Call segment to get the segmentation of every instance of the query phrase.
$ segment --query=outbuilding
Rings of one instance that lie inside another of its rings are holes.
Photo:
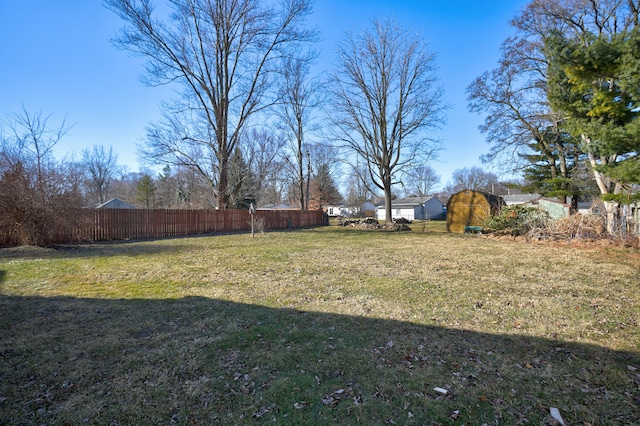
[[[501,208],[506,205],[502,197],[495,195],[477,191],[469,190],[464,190],[452,195],[447,204],[446,222],[448,232],[463,233],[467,227],[482,227],[486,219],[494,215],[498,214]]]

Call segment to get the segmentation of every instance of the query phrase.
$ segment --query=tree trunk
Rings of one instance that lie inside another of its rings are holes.
[[[229,175],[228,170],[228,157],[220,159],[220,165],[219,174],[217,208],[220,210],[225,210],[229,208],[229,203],[230,195],[228,191],[228,179]]]
[[[607,232],[612,236],[615,232],[617,227],[620,210],[620,203],[612,201],[605,201],[604,203],[606,214],[606,222]]]
[[[300,201],[300,210],[305,210],[305,184],[303,164],[303,160],[302,147],[299,138],[298,141],[297,164],[298,170],[298,174],[297,178],[298,182],[298,194]]]
[[[391,186],[390,181],[384,183],[384,187],[385,209],[385,222],[388,224],[392,223],[393,219],[392,218],[392,199]]]
[[[589,150],[588,156],[594,178],[602,195],[610,194],[612,192],[610,187],[612,182],[607,177],[597,170],[598,162],[593,152]],[[604,203],[606,214],[606,225],[608,233],[611,235],[615,232],[617,221],[620,211],[620,203],[612,201],[604,201]],[[614,194],[620,192],[621,187],[617,183],[613,191]],[[601,159],[601,164],[609,164],[609,158],[605,157]],[[588,140],[584,135],[582,140]]]

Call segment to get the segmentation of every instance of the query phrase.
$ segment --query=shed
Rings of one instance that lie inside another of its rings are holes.
[[[427,197],[411,197],[392,200],[391,210],[393,219],[397,219],[401,218],[409,220],[423,220],[442,219],[443,215],[443,209],[444,205],[436,197],[431,196]],[[386,212],[384,208],[378,208],[378,220],[384,220]]]
[[[477,191],[469,190],[464,190],[452,195],[447,204],[446,224],[448,232],[463,233],[466,226],[483,226],[485,220],[494,215],[498,214],[501,208],[506,205],[502,197]]]
[[[541,210],[547,212],[552,219],[556,219],[565,218],[570,216],[570,205],[554,200],[544,198],[537,200],[538,208]]]

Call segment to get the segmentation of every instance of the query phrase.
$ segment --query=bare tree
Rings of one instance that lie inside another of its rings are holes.
[[[282,158],[286,140],[266,129],[252,129],[243,135],[242,144],[251,172],[252,180],[246,184],[255,198],[257,205],[272,204],[276,204],[281,201],[283,184],[285,180],[283,174],[285,167],[285,162]]]
[[[430,165],[421,165],[411,169],[407,172],[404,184],[407,195],[412,195],[422,197],[432,194],[435,186],[439,184],[441,179],[440,177]]]
[[[544,37],[556,30],[543,15],[532,13],[532,4],[511,22],[517,31],[516,37],[507,39],[502,46],[502,53],[496,68],[478,77],[467,89],[470,110],[486,116],[480,129],[486,136],[491,149],[482,159],[487,162],[497,162],[512,172],[523,171],[529,176],[543,181],[534,184],[547,195],[563,197],[564,201],[570,195],[577,208],[578,187],[572,183],[573,171],[578,167],[581,154],[576,140],[562,129],[563,115],[552,109],[548,99],[548,73],[549,61],[544,48]],[[548,3],[549,7],[555,8],[560,7],[559,2]]]
[[[430,52],[421,38],[401,28],[393,21],[374,21],[372,31],[365,31],[358,36],[350,35],[338,50],[338,66],[332,76],[330,89],[333,99],[330,118],[335,130],[333,137],[364,160],[371,181],[384,192],[386,220],[391,221],[392,186],[398,182],[397,173],[409,164],[423,162],[435,154],[436,148],[428,131],[438,128],[444,122],[442,97],[443,93],[436,83],[434,54]]]
[[[281,99],[281,106],[278,114],[286,132],[291,138],[291,149],[295,160],[297,192],[301,210],[308,208],[305,195],[306,190],[305,185],[305,155],[308,151],[304,140],[308,132],[313,130],[313,111],[318,105],[320,98],[321,82],[309,78],[309,59],[313,56],[310,54],[306,59],[285,59],[282,64],[283,82],[280,95]]]
[[[44,116],[41,111],[30,113],[23,105],[21,113],[9,113],[6,126],[10,129],[14,150],[18,153],[18,157],[25,161],[33,162],[35,165],[37,183],[42,186],[46,184],[45,179],[46,170],[49,162],[53,161],[53,149],[68,132],[71,128],[66,125],[66,119],[64,119],[59,126],[50,127],[49,122],[51,115]]]
[[[84,149],[82,153],[82,160],[83,166],[87,175],[90,191],[94,193],[98,202],[103,203],[107,201],[107,197],[110,185],[118,170],[117,159],[119,158],[110,146],[107,151],[103,145],[94,145],[93,147]]]
[[[150,0],[106,0],[106,6],[123,19],[127,25],[115,42],[117,46],[147,58],[146,83],[153,85],[167,84],[176,81],[183,85],[183,98],[171,105],[166,104],[165,123],[151,126],[146,147],[141,150],[142,157],[166,164],[191,167],[206,178],[217,197],[217,206],[221,209],[229,208],[228,162],[250,118],[272,104],[274,98],[269,96],[278,62],[284,57],[294,56],[298,45],[314,40],[315,32],[302,29],[303,20],[311,11],[311,0],[282,0],[279,5],[257,0],[171,0],[170,22],[165,21],[154,11]],[[174,119],[173,112],[185,112]]]
[[[467,189],[477,191],[491,193],[495,193],[496,186],[498,185],[498,177],[493,173],[484,171],[481,167],[472,167],[468,168],[464,168],[455,170],[452,174],[451,181],[445,191],[450,194]]]

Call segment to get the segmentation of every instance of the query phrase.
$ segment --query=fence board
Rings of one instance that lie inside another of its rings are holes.
[[[73,234],[87,240],[96,241],[130,239],[161,238],[212,233],[247,231],[251,230],[251,218],[249,212],[245,210],[190,210],[156,209],[97,209],[84,212],[94,218],[87,221],[83,228],[74,230]],[[280,211],[259,210],[255,214],[255,220],[264,220],[264,229],[270,230],[300,228],[325,225],[325,216],[321,210],[305,211],[284,210]]]

